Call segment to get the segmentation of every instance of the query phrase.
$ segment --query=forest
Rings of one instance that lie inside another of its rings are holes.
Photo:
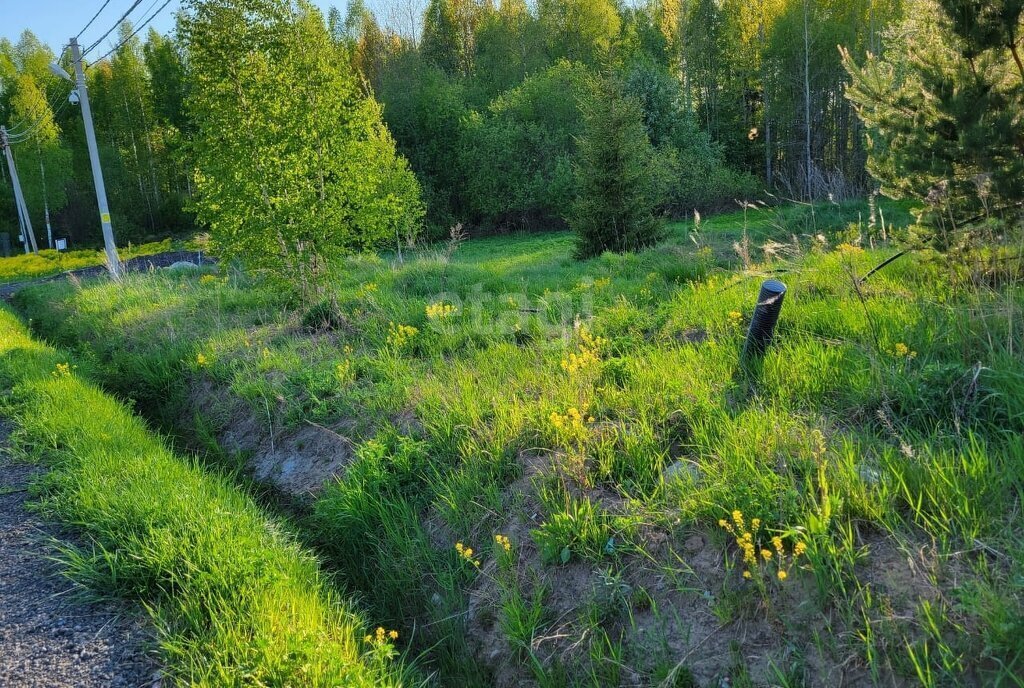
[[[595,91],[593,76],[613,74],[624,94],[640,103],[644,125],[666,187],[659,211],[673,217],[734,206],[738,200],[853,198],[874,192],[877,185],[868,174],[865,130],[844,90],[849,79],[837,45],[856,59],[885,54],[907,12],[900,1],[762,0],[660,0],[625,6],[612,0],[545,0],[529,6],[524,0],[431,0],[420,20],[388,29],[358,0],[318,18],[327,32],[322,42],[309,44],[319,60],[340,64],[356,90],[379,103],[384,123],[421,187],[425,237],[445,237],[456,223],[471,231],[559,228],[574,191],[574,162],[583,125],[582,102]],[[186,106],[201,77],[191,74],[186,30],[167,35],[137,30],[126,21],[110,54],[86,54],[88,82],[114,223],[121,242],[132,242],[191,232],[201,225],[194,205],[198,115]],[[25,32],[17,42],[0,41],[0,122],[39,124],[13,148],[34,227],[44,227],[48,212],[55,233],[79,247],[97,244],[96,211],[80,113],[66,101],[72,85],[50,73],[49,62],[70,57]],[[7,170],[0,188],[0,230],[18,234]]]
[[[0,683],[86,688],[116,685],[401,688],[745,688],[1022,686],[1024,656],[1024,0],[380,0],[324,9],[305,0],[182,0],[168,33],[149,25],[168,1],[92,0],[70,45],[44,45],[29,31],[0,44],[0,119],[8,140],[0,166],[0,233],[15,255],[0,260]],[[41,251],[18,246],[19,208],[27,212]],[[111,213],[102,213],[89,153],[97,149]],[[68,250],[49,250],[49,237],[69,239]],[[96,136],[84,125],[89,100]]]

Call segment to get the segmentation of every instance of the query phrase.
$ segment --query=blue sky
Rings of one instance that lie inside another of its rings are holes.
[[[0,15],[0,38],[8,38],[15,42],[25,28],[29,29],[56,52],[62,47],[69,37],[76,35],[102,5],[104,0],[0,0],[0,9],[4,10]],[[111,0],[107,6],[93,24],[83,35],[79,42],[85,46],[96,40],[131,6],[133,0]],[[173,13],[180,7],[180,0],[173,0],[150,24],[162,32],[168,32],[174,25]],[[143,0],[130,17],[137,23],[163,4],[163,0]],[[384,8],[394,5],[388,0],[371,0],[367,5],[378,10],[379,19],[384,23],[389,13]],[[333,4],[342,9],[347,5],[346,0],[312,0],[325,10]],[[109,39],[103,43],[109,48],[113,45]],[[115,31],[110,38],[116,38]]]

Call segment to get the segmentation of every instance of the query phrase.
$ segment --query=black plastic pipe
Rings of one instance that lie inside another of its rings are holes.
[[[761,286],[757,304],[749,327],[743,351],[743,358],[762,356],[771,344],[776,326],[782,307],[787,288],[782,282],[773,279],[764,281]]]

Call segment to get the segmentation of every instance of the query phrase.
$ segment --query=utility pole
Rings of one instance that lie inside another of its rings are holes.
[[[110,215],[94,129],[80,49],[76,38],[70,38],[70,46],[75,72],[77,93],[81,106],[100,216],[108,267],[112,277],[116,279],[120,277],[121,268],[110,219]]]
[[[7,133],[6,127],[0,126],[0,146],[4,151],[12,181],[16,204],[23,223],[23,236],[27,254],[29,250],[29,243],[31,243],[31,252],[38,252],[38,248],[25,202],[16,169]]]
[[[15,204],[17,213],[19,230],[24,250],[26,254],[31,253],[30,249],[27,232],[25,228],[25,224],[24,217],[20,203],[16,200]]]
[[[809,0],[803,0],[803,28],[804,50],[804,95],[805,137],[805,166],[807,201],[813,201],[812,171],[813,167],[812,158],[810,112],[811,108],[810,101],[811,96],[810,91],[810,33]]]

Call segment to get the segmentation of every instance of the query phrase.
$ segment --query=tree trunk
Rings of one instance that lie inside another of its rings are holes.
[[[803,23],[804,45],[804,93],[805,175],[807,200],[811,200],[813,194],[812,189],[812,164],[811,141],[810,100],[810,78],[809,74],[810,66],[810,29],[809,22],[810,0],[803,0]]]

